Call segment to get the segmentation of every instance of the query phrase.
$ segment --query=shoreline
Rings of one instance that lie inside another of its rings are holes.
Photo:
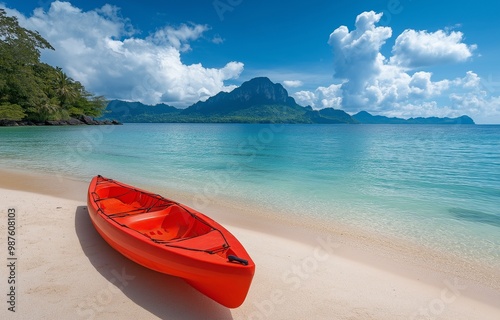
[[[442,296],[446,289],[455,284],[456,294],[453,300],[461,303],[450,302],[440,314],[442,319],[477,319],[492,319],[500,313],[500,271],[488,267],[461,261],[453,256],[447,256],[387,237],[342,225],[324,226],[319,222],[289,221],[236,207],[232,204],[221,201],[206,206],[202,211],[224,225],[240,239],[256,262],[257,266],[256,277],[246,301],[241,308],[231,310],[230,314],[217,312],[218,316],[251,319],[282,318],[297,315],[297,308],[308,301],[308,308],[322,312],[332,309],[331,303],[342,303],[341,310],[336,310],[346,318],[356,310],[355,319],[397,319],[402,317],[419,319],[418,310]],[[7,201],[0,209],[4,219],[8,205],[16,206],[29,215],[20,220],[24,242],[28,242],[29,235],[28,226],[36,225],[35,211],[48,215],[60,213],[56,210],[52,212],[45,206],[57,204],[71,216],[60,217],[72,228],[62,231],[69,238],[74,237],[75,227],[78,235],[79,222],[88,226],[88,219],[83,212],[86,205],[87,183],[69,178],[61,178],[1,168],[0,195]],[[147,311],[161,317],[162,313],[143,301],[139,303],[136,298],[131,300],[142,307],[137,312]],[[172,198],[189,206],[193,206],[191,196],[176,193]],[[128,297],[138,294],[133,291],[121,290],[117,295]],[[88,262],[84,274],[95,274],[97,267],[89,266]],[[34,271],[20,269],[20,276],[29,278]],[[184,291],[190,288],[179,284],[178,279],[168,279]],[[30,294],[20,292],[20,301],[30,300]],[[144,279],[152,277],[151,273],[134,266],[134,270],[148,274]],[[43,278],[32,280],[39,285],[43,285]],[[318,318],[328,318],[327,313],[320,313]],[[202,306],[213,305],[202,299]],[[43,199],[39,208],[36,199]],[[56,259],[46,264],[62,262]],[[448,290],[447,301],[452,301]],[[55,253],[63,260],[62,253]],[[31,252],[30,247],[21,249]],[[161,194],[161,190],[150,190]],[[49,237],[58,235],[49,233]],[[82,253],[76,257],[82,259]],[[36,294],[32,297],[42,298]]]
[[[48,120],[40,122],[35,122],[28,120],[0,120],[0,127],[13,127],[36,126],[64,126],[87,125],[121,125],[124,124],[116,120],[108,120],[110,119],[100,120],[95,119],[92,117],[83,115],[76,118],[71,117],[65,120]]]

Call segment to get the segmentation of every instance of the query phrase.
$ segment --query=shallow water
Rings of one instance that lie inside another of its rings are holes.
[[[122,126],[32,127],[0,128],[0,166],[74,177],[88,182],[97,173],[129,183],[176,190],[192,194],[194,203],[201,207],[209,201],[222,197],[248,204],[256,204],[270,212],[291,217],[315,216],[333,222],[338,221],[417,242],[425,246],[458,254],[467,258],[500,263],[500,126],[456,125],[293,125],[216,124],[126,124]]]

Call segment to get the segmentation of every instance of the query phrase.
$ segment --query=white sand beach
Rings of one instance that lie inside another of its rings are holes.
[[[241,241],[256,263],[256,273],[246,301],[238,309],[228,309],[205,297],[180,279],[149,270],[129,260],[111,248],[97,233],[90,221],[86,207],[86,183],[67,179],[57,179],[47,176],[1,170],[0,190],[1,250],[0,287],[4,298],[0,313],[1,319],[161,319],[441,319],[500,319],[500,270],[472,264],[403,244],[394,243],[389,239],[342,227],[318,228],[254,217],[243,211],[238,217],[227,212],[233,209],[214,204],[202,211],[220,222]],[[9,209],[15,209],[15,313],[8,310],[9,288],[7,281],[9,277],[7,239]],[[175,199],[182,202],[190,199]]]

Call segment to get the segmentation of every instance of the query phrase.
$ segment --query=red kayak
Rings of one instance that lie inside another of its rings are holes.
[[[182,204],[120,182],[100,176],[95,176],[89,186],[87,199],[90,218],[97,231],[112,247],[128,258],[150,269],[182,278],[202,293],[226,307],[235,308],[241,305],[246,298],[255,270],[255,264],[239,241],[227,230],[218,223],[201,213]]]

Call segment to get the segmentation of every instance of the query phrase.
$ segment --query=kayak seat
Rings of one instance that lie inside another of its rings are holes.
[[[116,198],[106,198],[108,199],[103,199],[98,202],[101,209],[109,215],[110,214],[122,213],[129,212],[141,209],[141,207],[140,203],[136,202],[129,203],[124,203],[118,199]]]
[[[186,235],[194,224],[195,220],[186,210],[177,205],[171,205],[165,209],[158,211],[131,215],[129,216],[113,218],[115,221],[141,233],[150,238],[156,240],[167,241],[185,237]]]
[[[113,218],[116,222],[129,228],[139,232],[150,238],[155,240],[166,241],[194,236],[208,232],[210,228],[204,225],[200,225],[185,209],[177,205],[172,205],[164,209],[159,211],[136,214]]]
[[[184,237],[189,230],[195,219],[184,209],[177,205],[173,205],[167,208],[168,213],[163,220],[159,232],[166,232],[169,239],[175,239]],[[163,241],[166,240],[165,237],[161,237]]]

